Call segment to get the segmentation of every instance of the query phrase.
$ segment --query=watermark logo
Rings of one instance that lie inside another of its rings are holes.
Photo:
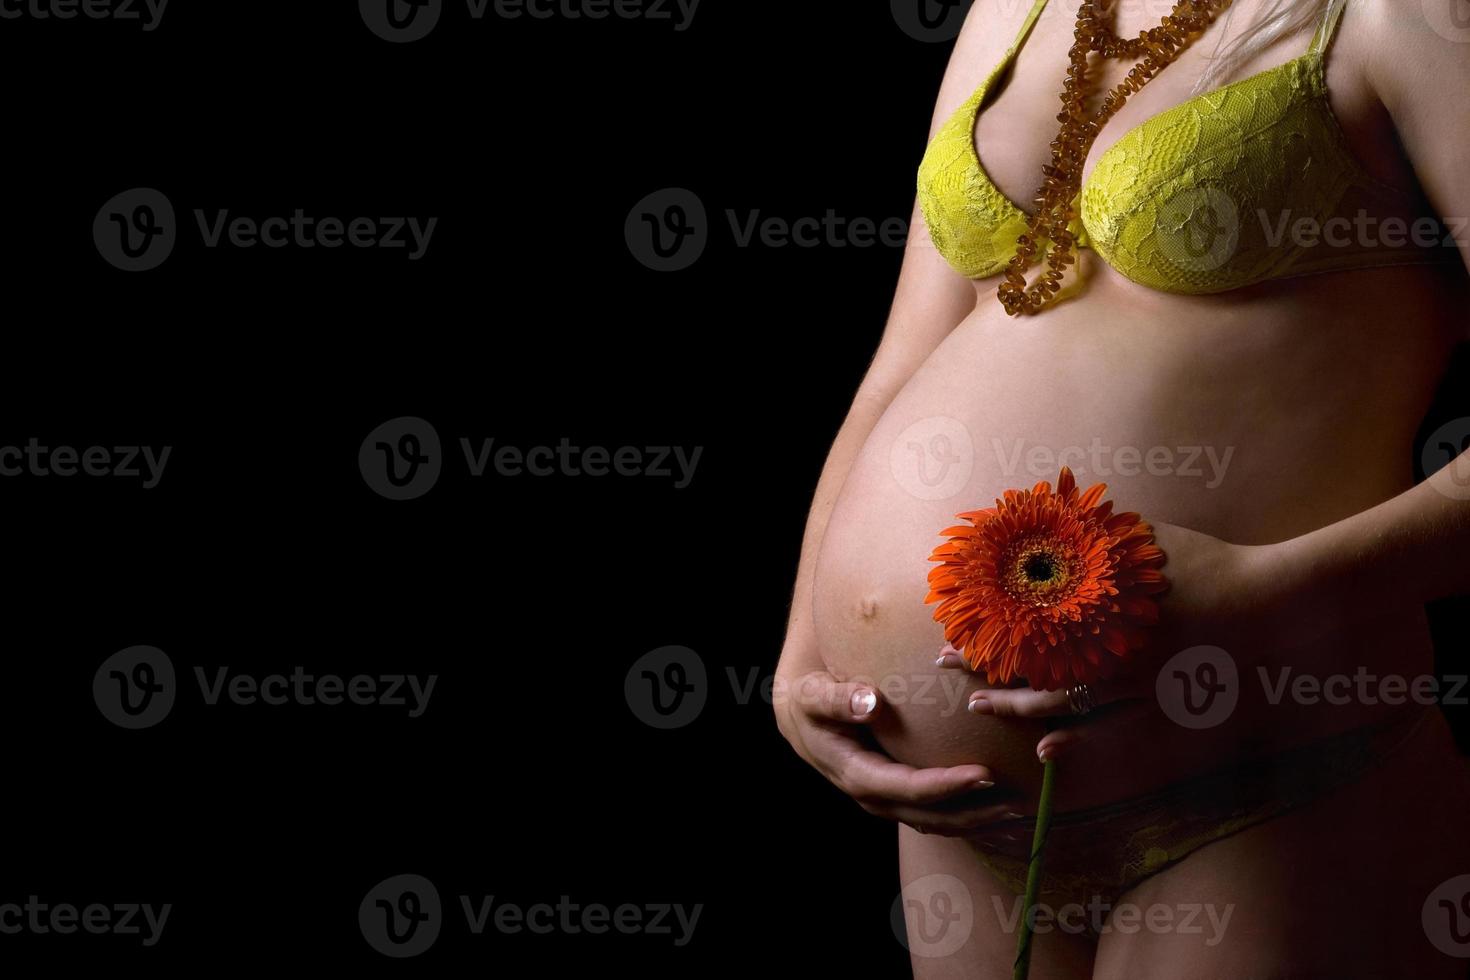
[[[1182,269],[1199,272],[1215,270],[1235,256],[1239,241],[1239,209],[1229,196],[1215,187],[1188,187],[1174,195],[1160,208],[1156,220],[1159,247],[1167,259]]]
[[[1453,249],[1465,243],[1467,219],[1450,217],[1443,221],[1428,215],[1411,221],[1395,216],[1379,218],[1360,208],[1352,219],[1342,214],[1325,219],[1313,214],[1295,215],[1289,209],[1278,212],[1274,218],[1265,208],[1257,211],[1266,245],[1277,249],[1286,241],[1299,248],[1403,248],[1411,246],[1422,249],[1441,247]]]
[[[713,682],[701,658],[690,648],[670,645],[646,654],[631,667],[625,678],[625,698],[633,714],[649,726],[665,730],[687,726],[698,717],[719,687]],[[844,679],[880,693],[885,703],[895,706],[912,705],[938,709],[939,717],[952,717],[966,709],[968,694],[968,677],[961,672],[929,670],[910,674],[854,675]],[[741,708],[757,703],[769,706],[822,703],[828,689],[824,682],[808,676],[793,684],[755,666],[742,670],[726,664],[723,674],[732,702]]]
[[[620,20],[671,24],[675,33],[682,33],[691,27],[701,0],[464,0],[465,12],[472,23],[484,21],[488,17],[503,21],[538,20],[587,21]],[[364,22],[372,33],[391,43],[406,43],[423,39],[437,26],[444,9],[443,0],[359,0],[359,9]]]
[[[961,421],[945,416],[932,416],[917,421],[905,428],[895,439],[890,448],[890,471],[896,481],[905,491],[922,500],[943,500],[953,497],[967,485],[973,468],[974,446],[968,429]]]
[[[588,478],[627,477],[669,481],[675,490],[684,490],[691,484],[705,448],[667,445],[619,446],[578,445],[564,437],[554,445],[519,446],[484,437],[477,442],[462,436],[458,441],[467,476],[473,480],[493,476],[505,478]],[[401,416],[375,428],[360,445],[358,456],[359,470],[369,488],[388,499],[407,500],[422,496],[435,486],[444,466],[444,456],[436,430],[425,419]]]
[[[672,936],[676,948],[690,943],[704,906],[667,903],[623,904],[612,907],[599,903],[575,903],[570,896],[562,895],[555,905],[545,902],[524,905],[492,895],[471,896],[463,893],[457,897],[468,935],[480,936],[491,930],[502,935],[534,934],[599,935],[615,932],[624,935]],[[387,878],[369,891],[358,906],[359,925],[365,940],[373,949],[391,958],[406,958],[420,955],[434,944],[448,920],[437,889],[426,877],[407,874]]]
[[[373,887],[364,897],[359,907],[358,920],[364,938],[375,951],[394,958],[406,958],[416,956],[428,950],[438,938],[443,924],[443,916],[439,893],[431,881],[419,875],[404,874],[388,878]]]
[[[1234,902],[1220,908],[1212,903],[1151,904],[1145,905],[1123,902],[1115,904],[1095,894],[1086,903],[1074,902],[1057,907],[1046,903],[1038,903],[1026,911],[1025,918],[1035,935],[1042,935],[1056,931],[1079,936],[1090,931],[1098,936],[1111,933],[1134,934],[1145,931],[1153,934],[1200,935],[1206,947],[1216,946],[1222,941],[1235,908]],[[1017,933],[1022,921],[1023,897],[1017,896],[1008,904],[998,895],[990,898],[1002,932]]]
[[[82,448],[64,445],[52,447],[41,443],[37,437],[31,437],[24,446],[0,446],[0,477],[70,478],[78,476],[119,478],[141,480],[141,489],[153,489],[160,483],[173,447],[166,445],[158,449],[151,446],[93,446]]]
[[[1463,500],[1470,499],[1470,436],[1470,418],[1463,417],[1449,421],[1434,431],[1426,441],[1421,452],[1421,463],[1426,476],[1432,475],[1443,469],[1447,470],[1445,476],[1435,480],[1432,485],[1451,498]]]
[[[129,272],[149,271],[161,265],[172,252],[178,238],[178,228],[172,204],[162,192],[151,188],[134,188],[114,196],[101,207],[94,219],[93,236],[97,249],[104,260],[118,269]]]
[[[915,880],[903,888],[891,907],[890,922],[896,938],[913,955],[926,958],[940,958],[949,956],[960,950],[968,941],[975,925],[975,909],[971,893],[962,880],[948,874],[931,874]]]
[[[363,22],[373,34],[390,43],[407,43],[423,39],[436,27],[443,10],[443,0],[359,0],[359,8]]]
[[[767,214],[758,209],[743,212],[726,208],[723,213],[732,244],[739,249],[860,249],[878,247],[902,249],[910,243],[911,226],[907,218],[897,216],[879,219],[864,216],[848,217],[828,208],[822,215],[783,216]],[[703,201],[695,193],[683,188],[667,188],[646,196],[632,208],[625,223],[625,239],[630,252],[637,261],[654,271],[673,272],[689,268],[702,256],[716,228]]]
[[[1465,0],[1421,0],[1421,7],[1425,18],[1432,30],[1441,37],[1453,43],[1470,43],[1470,3]]]
[[[1425,934],[1437,949],[1451,957],[1470,958],[1470,875],[1460,875],[1442,883],[1429,894],[1422,907],[1421,920]]]
[[[974,0],[890,0],[890,7],[894,21],[910,38],[926,43],[944,43],[954,40],[959,34]]]
[[[70,935],[81,931],[91,935],[107,935],[139,937],[143,947],[157,946],[173,908],[170,902],[157,907],[147,903],[91,904],[81,907],[68,903],[50,904],[42,901],[39,896],[30,895],[24,905],[13,903],[0,903],[0,935]]]
[[[195,208],[192,213],[202,246],[208,250],[227,248],[242,250],[264,247],[268,249],[333,250],[346,246],[357,250],[406,251],[407,261],[417,261],[426,256],[439,219],[410,216],[362,217],[317,217],[298,207],[289,215],[271,215],[263,218],[235,215],[228,209],[208,210]],[[108,263],[124,271],[139,272],[157,268],[170,256],[182,232],[169,198],[153,188],[138,188],[116,195],[102,206],[93,221],[93,238],[99,252]]]
[[[418,675],[406,674],[360,675],[314,674],[298,664],[288,672],[253,675],[220,665],[211,672],[198,665],[192,671],[204,707],[213,707],[228,703],[237,707],[270,706],[333,707],[347,703],[360,706],[404,709],[411,720],[421,717],[426,711],[438,680],[438,674]],[[180,693],[171,659],[153,646],[137,646],[124,649],[106,659],[93,677],[93,695],[100,712],[110,721],[127,730],[153,727],[167,716]]]
[[[696,652],[686,647],[673,645],[656,649],[640,657],[630,668],[625,678],[624,690],[625,698],[632,712],[639,720],[656,729],[669,730],[685,727],[699,716],[707,702],[709,687],[705,665]]]
[[[649,194],[633,206],[626,219],[624,231],[626,244],[635,259],[649,269],[660,272],[676,272],[689,268],[703,255],[710,238],[710,224],[704,204],[695,192],[682,188],[667,188]]]
[[[0,20],[16,20],[27,19],[39,21],[59,20],[70,21],[80,16],[92,20],[139,24],[144,32],[152,32],[159,27],[170,0],[0,0]]]
[[[99,710],[106,719],[121,728],[134,730],[152,727],[162,721],[170,713],[178,692],[171,658],[154,646],[140,645],[124,649],[108,657],[96,671],[93,681],[93,696]]]
[[[1394,674],[1378,675],[1360,665],[1352,675],[1339,673],[1325,676],[1294,672],[1290,666],[1282,666],[1275,671],[1275,678],[1266,666],[1258,666],[1257,671],[1267,702],[1276,707],[1289,697],[1292,704],[1344,706],[1350,705],[1397,706],[1412,703],[1424,706],[1440,705],[1463,706],[1470,704],[1465,692],[1469,678],[1463,675],[1450,675],[1443,678],[1433,675],[1410,676]]]
[[[1078,478],[1135,477],[1145,473],[1151,476],[1201,479],[1206,489],[1216,489],[1222,484],[1235,450],[1234,446],[1224,447],[1223,452],[1214,446],[1191,445],[1138,447],[1105,445],[1099,437],[1094,437],[1088,447],[1074,445],[1055,450],[1048,446],[1016,440],[991,439],[992,448],[1001,471],[1008,476],[1025,475],[1037,479],[1053,479],[1063,465],[1069,467]]]
[[[433,426],[422,418],[407,416],[387,421],[370,432],[360,446],[358,457],[359,468],[365,482],[373,491],[390,500],[410,500],[423,496],[437,483],[442,469],[443,458],[439,437]]]
[[[1156,696],[1163,711],[1174,722],[1185,728],[1197,730],[1216,726],[1226,721],[1234,711],[1240,697],[1241,687],[1237,667],[1232,657],[1223,648],[1201,645],[1181,651],[1163,665],[1156,679]]]

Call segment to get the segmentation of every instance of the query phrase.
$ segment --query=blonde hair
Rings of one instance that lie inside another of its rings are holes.
[[[1235,6],[1226,9],[1221,37],[1191,94],[1195,95],[1211,90],[1246,63],[1278,41],[1322,21],[1332,0],[1266,0],[1262,10],[1238,35],[1230,38],[1229,21]]]

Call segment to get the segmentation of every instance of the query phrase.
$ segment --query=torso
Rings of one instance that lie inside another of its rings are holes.
[[[1409,266],[1285,279],[1219,295],[1193,297],[1156,292],[1131,283],[1086,250],[1087,294],[1030,318],[1009,319],[995,299],[996,278],[975,282],[976,306],[897,395],[861,450],[831,516],[816,567],[813,611],[826,663],[839,677],[901,678],[876,735],[892,756],[919,766],[983,761],[1026,796],[1035,792],[1040,724],[966,714],[963,693],[932,686],[942,633],[924,602],[928,555],[956,513],[990,504],[1004,489],[1055,479],[1059,462],[1069,463],[1083,486],[1102,480],[1119,507],[1240,543],[1280,541],[1358,512],[1406,489],[1412,482],[1411,445],[1451,346],[1461,338],[1466,295],[1464,270]],[[982,162],[998,187],[1017,202],[1031,198],[1049,140],[1076,5],[1052,1],[1016,63],[1014,77],[978,120]],[[1345,22],[1327,59],[1332,106],[1366,170],[1398,186],[1413,186],[1386,119],[1356,70],[1367,40]],[[1161,744],[1158,757],[1117,765],[1102,757],[1070,767],[1062,806],[1094,805],[1141,793],[1178,778],[1181,756]],[[1214,45],[1213,31],[1131,100],[1096,141],[1091,161],[1136,122],[1187,98],[1202,56]],[[1351,673],[1355,652],[1391,636],[1408,674],[1430,670],[1432,656],[1421,609],[1386,610],[1378,631],[1359,630],[1331,640],[1332,657]],[[1310,713],[1306,727],[1324,734],[1371,721],[1378,709],[1360,705]],[[997,22],[991,55],[972,66],[977,85],[1012,40],[1015,24]],[[1296,34],[1244,69],[1247,74],[1300,53],[1306,37]],[[1136,32],[1157,10],[1125,4],[1118,33]],[[1252,15],[1251,0],[1237,0],[1237,24]],[[1242,737],[1225,725],[1213,738]],[[993,3],[998,19],[1012,7]]]

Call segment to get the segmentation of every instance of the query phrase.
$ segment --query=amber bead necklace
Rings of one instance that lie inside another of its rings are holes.
[[[1083,0],[1078,13],[1058,121],[1062,124],[1058,137],[1051,143],[1052,161],[1042,167],[1044,182],[1036,195],[1037,213],[1028,219],[1028,233],[1021,235],[997,296],[1009,315],[1035,314],[1061,289],[1060,282],[1067,267],[1076,261],[1076,242],[1068,227],[1077,214],[1073,203],[1080,189],[1083,165],[1101,129],[1129,97],[1177,58],[1181,51],[1205,31],[1231,0],[1178,0],[1159,26],[1143,31],[1134,39],[1120,39],[1103,20],[1103,0]],[[1141,58],[1091,115],[1084,108],[1088,54],[1095,51],[1105,58]],[[1040,239],[1051,241],[1046,270],[1036,283],[1028,286],[1025,274],[1035,256]]]

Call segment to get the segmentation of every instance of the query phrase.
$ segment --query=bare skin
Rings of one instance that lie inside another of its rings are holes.
[[[956,512],[984,505],[1005,489],[1055,477],[1058,460],[1071,464],[1083,486],[1102,479],[1119,505],[1157,522],[1172,581],[1156,661],[1195,642],[1225,646],[1247,672],[1287,665],[1299,672],[1426,675],[1434,668],[1422,602],[1470,589],[1463,569],[1470,519],[1448,480],[1412,489],[1411,442],[1452,347],[1467,338],[1465,269],[1382,268],[1285,280],[1207,298],[1162,294],[1130,282],[1087,251],[1087,294],[1030,320],[1007,318],[994,297],[996,280],[962,280],[924,240],[910,243],[886,335],[829,458],[812,510],[779,678],[792,696],[777,702],[777,722],[799,752],[870,811],[928,831],[900,830],[904,882],[944,869],[982,897],[997,888],[959,837],[1004,832],[1006,814],[1034,806],[1038,747],[1062,755],[1061,809],[1130,799],[1232,759],[1255,757],[1384,718],[1397,710],[1382,703],[1274,704],[1262,684],[1243,684],[1241,705],[1225,724],[1190,733],[1120,688],[1094,721],[1048,736],[1042,719],[1066,708],[1011,692],[986,692],[981,680],[939,664],[944,637],[922,601],[928,554]],[[1039,938],[1033,977],[1317,976],[1315,962],[1415,964],[1412,976],[1463,976],[1463,964],[1432,949],[1417,926],[1418,904],[1437,881],[1470,870],[1462,833],[1468,776],[1436,713],[1406,761],[1298,812],[1209,846],[1140,885],[1134,901],[1236,903],[1231,939],[1208,948],[1186,936],[1108,933],[1098,945],[1060,933]],[[1401,188],[1417,188],[1442,217],[1470,214],[1470,195],[1454,162],[1470,141],[1470,112],[1433,92],[1468,90],[1470,45],[1450,43],[1392,0],[1350,0],[1326,63],[1331,105],[1357,158],[1372,175]],[[977,135],[985,170],[1013,201],[1029,200],[1055,128],[1054,107],[1076,7],[1053,0],[1016,62],[1012,81],[980,118]],[[937,126],[967,97],[1011,42],[1025,6],[979,0],[959,40],[934,114]],[[1097,140],[1090,162],[1139,121],[1185,100],[1223,25],[1219,24],[1131,100]],[[986,910],[962,951],[913,959],[918,977],[1007,976],[1013,936]],[[1282,40],[1232,77],[1280,64],[1306,49],[1305,33]],[[1165,10],[1124,4],[1115,27],[1124,36],[1155,23]],[[941,497],[935,487],[960,438],[970,471]],[[1383,842],[1383,827],[1426,811],[1435,814],[1405,842]],[[1299,899],[1287,909],[1263,901],[1273,880]],[[1254,14],[1254,0],[1235,0],[1237,26]],[[865,746],[853,726],[869,727],[883,752]],[[1358,848],[1351,873],[1340,870],[1344,848]],[[1361,915],[1390,898],[1398,912]]]

